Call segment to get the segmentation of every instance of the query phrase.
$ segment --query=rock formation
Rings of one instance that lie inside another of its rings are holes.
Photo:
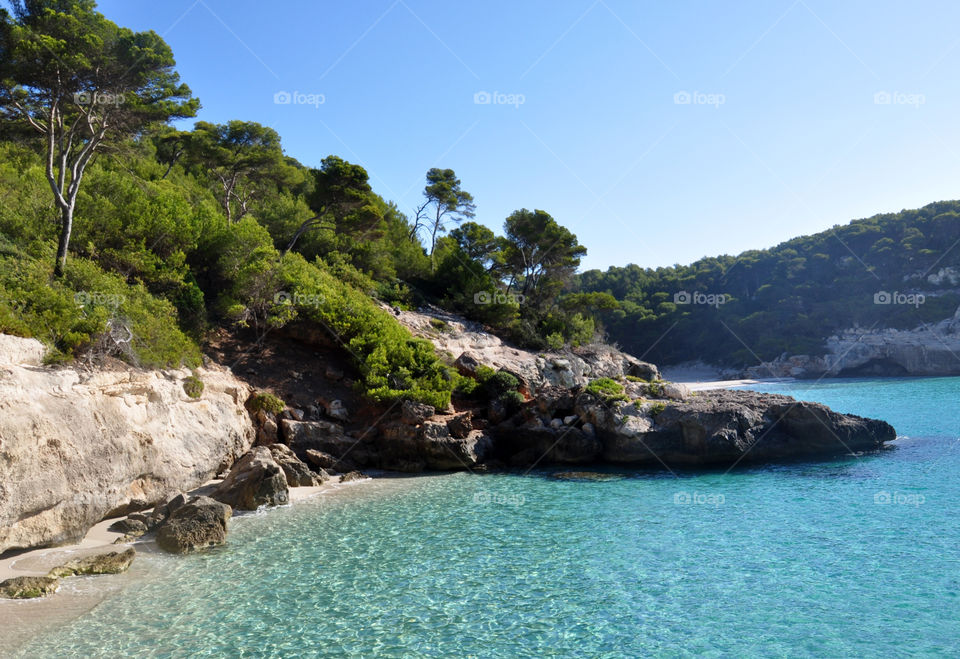
[[[217,487],[211,497],[236,509],[247,510],[255,510],[263,505],[272,506],[289,503],[289,494],[287,476],[267,447],[259,446],[254,448],[234,464],[225,478]]]
[[[232,513],[230,506],[201,495],[195,498],[172,513],[169,518],[157,531],[157,544],[163,549],[172,553],[187,553],[223,544],[226,540],[227,523]]]
[[[206,387],[198,400],[187,396],[182,385],[190,370],[146,371],[129,368],[86,371],[76,368],[41,367],[44,349],[37,340],[0,335],[0,553],[9,549],[54,545],[79,540],[91,526],[108,516],[148,507],[169,493],[198,487],[249,449],[255,435],[244,405],[250,389],[226,370],[210,367],[196,371]]]

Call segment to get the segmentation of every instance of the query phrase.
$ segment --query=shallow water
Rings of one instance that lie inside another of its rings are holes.
[[[756,386],[827,403],[840,410],[885,418],[905,436],[892,451],[831,461],[692,473],[622,471],[623,478],[595,482],[557,480],[546,471],[523,475],[454,475],[374,481],[272,512],[237,518],[225,548],[195,556],[140,555],[135,579],[93,610],[22,648],[18,656],[151,657],[278,656],[831,656],[957,656],[960,651],[960,443],[959,378],[920,379]]]

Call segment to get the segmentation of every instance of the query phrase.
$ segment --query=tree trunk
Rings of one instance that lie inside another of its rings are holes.
[[[54,275],[59,278],[63,277],[67,256],[68,248],[72,230],[73,214],[74,209],[72,205],[62,208],[61,212],[62,218],[62,223],[54,272]]]

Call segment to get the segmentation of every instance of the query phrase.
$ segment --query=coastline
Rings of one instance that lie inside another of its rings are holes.
[[[49,628],[67,623],[87,613],[113,594],[123,589],[134,578],[153,578],[149,571],[139,572],[136,558],[130,571],[121,574],[79,576],[66,579],[55,593],[45,597],[19,600],[0,598],[0,618],[5,622],[0,627],[0,657],[16,652],[22,644]],[[124,516],[104,520],[93,526],[79,542],[68,545],[24,550],[0,560],[0,581],[17,576],[44,576],[52,569],[68,561],[91,555],[124,550],[132,546],[139,554],[166,553],[158,548],[154,539],[135,539],[129,542],[114,544],[124,534],[107,531],[108,527]],[[330,482],[319,486],[289,488],[289,503],[281,508],[310,500],[316,497],[350,489],[354,486],[374,482],[373,477],[343,484]],[[210,492],[221,480],[211,480],[187,494],[200,495]],[[232,525],[235,519],[275,509],[266,508],[255,512],[239,511],[228,523]]]
[[[796,381],[796,378],[787,377],[783,378],[730,378],[731,372],[725,371],[701,362],[691,362],[675,366],[661,367],[661,373],[664,380],[683,385],[691,391],[700,391],[712,389],[726,389],[749,385],[768,383],[782,383]]]

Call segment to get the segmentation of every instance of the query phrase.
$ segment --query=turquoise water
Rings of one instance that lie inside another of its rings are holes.
[[[820,657],[958,656],[960,650],[960,410],[956,405],[960,379],[823,382],[817,385],[764,385],[768,389],[828,403],[840,410],[885,418],[905,436],[895,450],[857,458],[701,473],[623,472],[601,483],[553,480],[548,473],[479,476],[460,474],[368,482],[276,511],[236,519],[226,548],[185,558],[141,554],[125,589],[81,618],[23,648],[22,656],[278,657],[335,656]]]

